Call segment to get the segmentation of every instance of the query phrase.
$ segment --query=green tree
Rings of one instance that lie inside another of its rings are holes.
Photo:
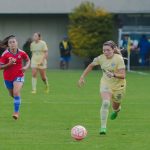
[[[96,8],[93,3],[88,2],[84,2],[78,7],[74,9],[74,10],[69,16],[70,21],[68,35],[69,33],[69,37],[73,46],[73,53],[78,56],[85,57],[91,60],[92,59],[96,56],[100,55],[102,52],[102,44],[106,41],[112,39],[113,31],[112,33],[114,24],[113,22],[113,18],[111,14],[100,8]]]

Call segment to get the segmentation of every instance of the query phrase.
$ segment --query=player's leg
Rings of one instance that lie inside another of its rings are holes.
[[[112,107],[113,111],[110,118],[112,119],[110,120],[113,120],[117,118],[119,111],[120,113],[121,107],[121,102],[123,97],[125,93],[125,89],[121,89],[123,90],[114,91],[113,93],[112,102]]]
[[[63,61],[61,59],[60,62],[60,69],[64,69]]]
[[[13,82],[5,80],[5,85],[8,91],[10,96],[13,97]]]
[[[64,69],[64,60],[62,56],[60,59],[60,69]]]
[[[106,134],[107,122],[109,111],[110,104],[112,96],[113,95],[109,92],[101,92],[102,101],[101,110],[100,108],[101,123],[100,134]]]
[[[63,59],[63,64],[65,70],[67,67],[67,63],[66,56],[64,56]]]
[[[68,71],[69,67],[69,57],[66,57],[65,60],[66,68]]]
[[[23,82],[20,77],[20,81],[14,81],[13,85],[14,85],[13,91],[14,99],[14,112],[13,117],[14,119],[18,119],[19,115],[20,106],[21,102],[20,92],[23,86]]]
[[[69,61],[66,61],[66,68],[68,71],[69,67]]]
[[[45,92],[48,93],[49,91],[49,86],[48,79],[46,75],[46,69],[39,69],[40,74],[43,81],[45,85]]]
[[[114,101],[112,102],[112,106],[113,112],[111,114],[111,120],[113,120],[117,118],[118,114],[121,109],[121,103],[118,103]]]
[[[69,65],[71,58],[72,57],[66,57],[66,69],[69,69]]]
[[[13,94],[13,90],[12,89],[8,89],[9,95],[13,98],[14,98]]]
[[[37,78],[38,69],[36,68],[32,68],[32,93],[35,94],[36,92]]]

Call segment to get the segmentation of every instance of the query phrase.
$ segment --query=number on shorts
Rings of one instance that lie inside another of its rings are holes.
[[[18,79],[17,77],[15,81],[18,82],[24,82],[24,78],[22,77],[18,77]]]

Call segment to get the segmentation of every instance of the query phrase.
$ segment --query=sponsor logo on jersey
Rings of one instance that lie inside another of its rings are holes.
[[[19,54],[18,56],[19,60],[21,57]]]
[[[111,67],[115,67],[115,63],[113,63],[112,62]]]
[[[12,57],[9,57],[8,59],[13,61],[13,64],[16,64],[16,59]]]

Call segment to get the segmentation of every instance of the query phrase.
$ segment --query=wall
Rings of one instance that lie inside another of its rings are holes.
[[[0,13],[12,13],[23,14],[34,13],[32,14],[41,13],[46,14],[58,13],[62,14],[63,13],[70,13],[74,7],[78,6],[81,2],[88,1],[86,0],[0,0]],[[87,0],[94,3],[95,5],[103,8],[110,12],[115,13],[149,13],[150,11],[149,7],[150,5],[150,0]]]
[[[19,45],[22,49],[22,46],[29,37],[31,37],[34,32],[39,32],[42,34],[43,38],[47,43],[49,48],[49,62],[48,64],[49,68],[54,69],[58,69],[59,67],[59,46],[58,48],[59,42],[67,32],[67,29],[68,19],[67,15],[0,15],[0,21],[1,19],[0,28],[0,39],[2,39],[7,36],[11,34],[13,34],[17,36],[19,41]],[[74,56],[73,56],[71,64],[71,69],[79,68],[83,68],[83,60]]]

